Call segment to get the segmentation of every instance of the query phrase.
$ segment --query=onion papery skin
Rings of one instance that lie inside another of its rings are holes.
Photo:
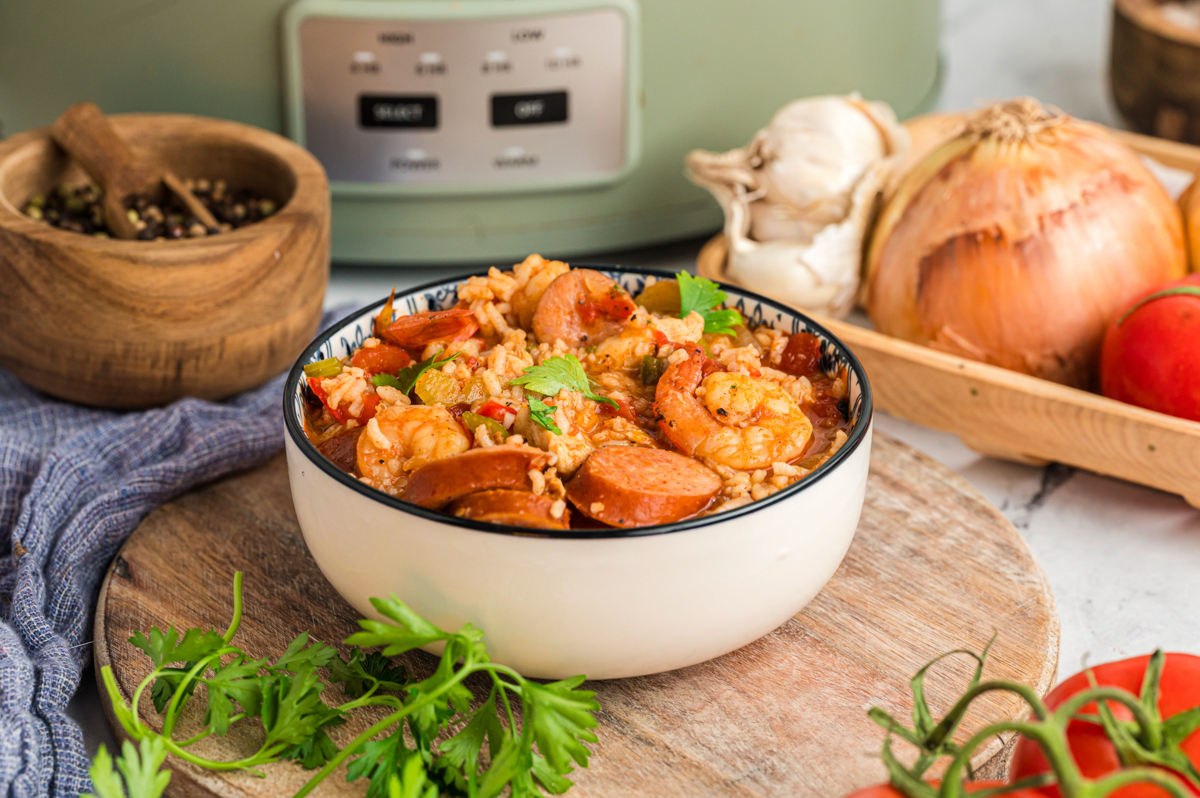
[[[904,177],[880,217],[867,256],[867,311],[879,332],[950,353],[1080,388],[1095,388],[1100,345],[1107,323],[1147,289],[1186,273],[1186,256],[1181,215],[1175,203],[1133,152],[1098,126],[1068,118],[1018,137],[965,132],[941,145]]]

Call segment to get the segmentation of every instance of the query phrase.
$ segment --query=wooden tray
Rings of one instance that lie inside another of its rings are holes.
[[[1022,680],[1044,693],[1056,674],[1059,630],[1054,602],[1041,570],[1014,528],[961,478],[903,443],[876,432],[864,513],[853,545],[834,579],[802,613],[757,643],[709,663],[651,677],[594,683],[601,703],[599,741],[590,770],[576,772],[571,798],[651,796],[775,796],[828,798],[885,778],[877,756],[883,733],[865,714],[876,703],[905,719],[911,711],[910,675],[934,655],[963,646],[979,651],[995,631],[999,634],[985,675]],[[126,697],[149,670],[149,661],[126,641],[135,629],[223,625],[230,612],[229,587],[234,570],[245,571],[245,614],[238,640],[254,656],[276,656],[300,630],[335,644],[356,629],[357,614],[337,596],[308,555],[295,518],[282,455],[265,466],[186,495],[151,514],[120,551],[101,589],[95,627],[96,666],[111,665]],[[292,762],[268,766],[268,779],[206,771],[172,759],[171,797],[291,796],[308,775]],[[933,706],[944,713],[969,677],[968,663],[959,658],[936,668],[928,683]],[[1024,716],[1028,710],[1013,698],[991,693],[968,714],[963,732],[977,731],[984,723]],[[252,723],[224,738],[207,738],[195,748],[210,757],[233,759],[244,750]],[[364,782],[345,783],[343,773],[334,773],[313,795],[362,796]],[[975,762],[996,776],[1006,768],[1003,745],[997,740]],[[428,671],[434,659],[414,651],[403,660],[418,675]],[[364,728],[361,717],[332,732],[341,745]],[[177,734],[190,735],[195,719],[185,718]],[[160,719],[149,706],[145,720],[160,729]]]
[[[877,408],[921,425],[954,433],[970,448],[984,455],[1033,464],[1060,462],[1177,494],[1200,509],[1200,424],[1118,402],[1098,395],[930,349],[841,321],[817,317],[855,352],[867,371]],[[1111,132],[1137,151],[1171,167],[1200,173],[1200,148],[1123,131]],[[699,275],[741,286],[726,273],[727,245],[721,233],[706,244],[696,259]],[[927,117],[917,123],[944,124],[945,117]]]

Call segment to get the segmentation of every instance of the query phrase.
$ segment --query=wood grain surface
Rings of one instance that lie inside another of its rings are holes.
[[[19,210],[31,196],[87,182],[86,174],[52,141],[48,127],[28,131],[0,141],[0,282],[5,298],[0,304],[0,365],[40,391],[81,404],[118,408],[150,407],[187,396],[218,400],[258,385],[289,367],[317,330],[329,273],[330,205],[328,183],[321,164],[303,148],[276,134],[233,122],[184,115],[120,114],[106,118],[139,160],[162,165],[183,178],[224,179],[232,189],[249,189],[276,202],[278,211],[262,221],[218,235],[152,242],[99,238],[56,228],[27,216]]]
[[[1054,602],[1042,572],[1015,529],[959,476],[896,440],[876,431],[866,503],[855,541],[835,577],[806,609],[778,630],[741,650],[701,665],[651,677],[591,683],[603,707],[592,767],[575,774],[574,798],[628,798],[632,796],[774,796],[835,798],[885,776],[877,755],[883,734],[865,715],[877,703],[905,720],[912,709],[908,680],[921,665],[942,652],[963,647],[980,651],[995,631],[998,635],[985,676],[1018,679],[1045,693],[1057,668],[1059,629]],[[151,667],[127,640],[134,629],[225,625],[231,609],[230,586],[234,570],[245,571],[245,614],[237,640],[253,656],[275,656],[301,630],[335,644],[355,630],[357,615],[329,586],[306,551],[292,506],[282,455],[265,466],[189,494],[151,514],[120,551],[101,589],[95,628],[96,667],[111,664],[126,698]],[[212,773],[175,760],[170,796],[237,798],[290,796],[306,781],[306,773],[290,762],[268,766],[265,781],[245,774]],[[970,677],[970,664],[959,657],[935,668],[927,686],[936,711],[945,712]],[[1025,714],[1017,701],[991,693],[968,714],[963,731]],[[226,738],[208,738],[195,747],[207,756],[233,759],[253,744],[253,723],[242,723]],[[365,787],[335,772],[314,794],[324,796],[362,795]],[[998,740],[975,760],[993,771],[1003,771],[1002,743]],[[336,742],[345,743],[367,725],[363,717],[332,731]],[[419,651],[402,658],[419,675],[431,669],[434,659]],[[175,731],[180,739],[196,728],[194,716]],[[156,729],[162,726],[151,705],[142,715]]]

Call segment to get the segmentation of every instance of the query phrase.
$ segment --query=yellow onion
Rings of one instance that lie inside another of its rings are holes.
[[[1133,152],[1100,127],[1046,109],[1032,99],[1018,99],[986,108],[967,118],[957,133],[926,156],[903,178],[880,216],[867,256],[867,309],[878,331],[950,353],[1081,388],[1094,385],[1102,334],[1113,316],[1154,285],[1183,276],[1186,262],[1181,214],[1169,195]]]

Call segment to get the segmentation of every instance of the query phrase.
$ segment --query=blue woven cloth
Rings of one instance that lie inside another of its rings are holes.
[[[263,461],[283,446],[282,375],[261,387],[219,404],[189,398],[157,410],[123,413],[83,408],[37,394],[0,368],[0,798],[74,798],[91,787],[81,730],[64,712],[91,657],[92,619],[99,580],[123,541],[150,511],[191,487]]]

